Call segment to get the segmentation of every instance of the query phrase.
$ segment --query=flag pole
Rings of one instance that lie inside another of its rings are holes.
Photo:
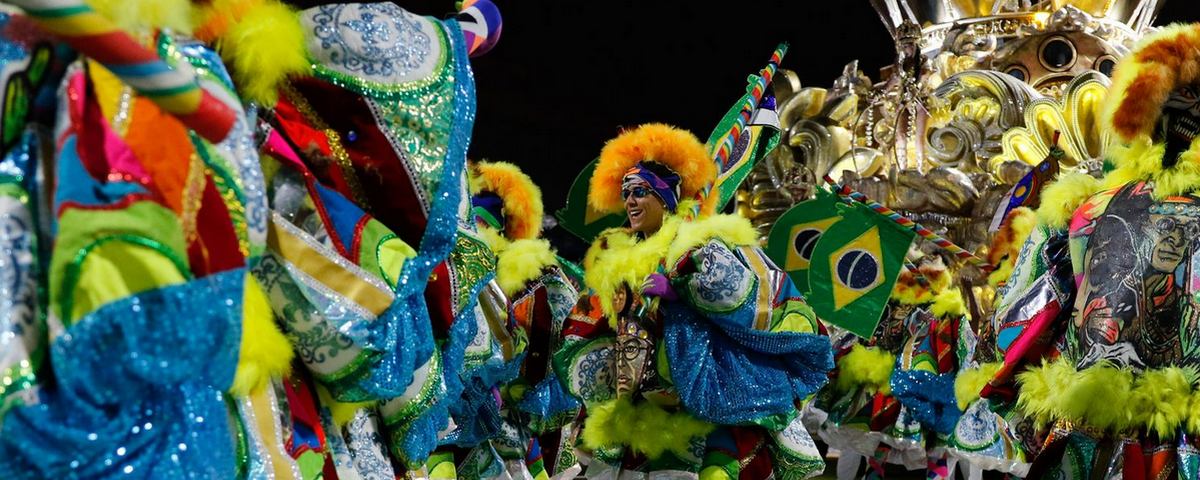
[[[895,211],[871,199],[863,194],[844,185],[840,185],[828,175],[824,175],[824,179],[840,196],[847,197],[859,201],[878,213],[888,218],[898,225],[912,230],[923,237],[987,273],[993,272],[994,267],[970,252]]]
[[[767,88],[771,83],[781,61],[788,49],[788,44],[784,42],[779,44],[773,53],[768,63],[758,74],[758,79],[741,107],[741,111],[739,115],[718,149],[713,159],[718,167],[718,172],[722,171],[724,163],[728,158],[755,110],[765,94]],[[710,183],[704,187],[699,196],[699,200],[692,210],[692,217],[698,216],[700,211],[708,200],[714,185]]]

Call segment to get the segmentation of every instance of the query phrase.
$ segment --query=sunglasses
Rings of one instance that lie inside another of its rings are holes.
[[[642,186],[637,186],[630,188],[622,190],[622,200],[628,199],[628,197],[632,195],[635,198],[644,198],[652,192],[649,188]]]

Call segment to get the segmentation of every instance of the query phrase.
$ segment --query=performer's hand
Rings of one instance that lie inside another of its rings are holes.
[[[648,295],[655,296],[668,301],[675,301],[679,298],[671,286],[667,277],[660,273],[655,273],[648,276],[642,287],[643,294]]]

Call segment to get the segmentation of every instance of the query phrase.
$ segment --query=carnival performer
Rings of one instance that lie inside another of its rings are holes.
[[[868,477],[883,478],[887,464],[899,465],[910,470],[925,468],[930,475],[945,477],[954,467],[945,457],[941,438],[953,422],[946,426],[946,404],[950,401],[949,384],[953,377],[942,371],[957,364],[941,365],[958,350],[957,333],[963,312],[960,290],[951,286],[952,278],[940,255],[923,253],[914,248],[909,252],[920,266],[918,273],[926,280],[923,284],[911,270],[901,272],[879,325],[871,338],[863,339],[847,332],[837,335],[834,347],[837,368],[832,382],[809,408],[822,440],[839,451],[838,476],[844,479],[855,478],[865,456],[868,464]]]
[[[997,312],[997,349],[1006,350],[997,374],[981,393],[985,396],[1014,399],[1021,414],[1049,428],[1028,472],[1031,479],[1045,475],[1074,479],[1094,477],[1151,478],[1196,476],[1199,472],[1193,435],[1200,431],[1195,367],[1200,357],[1195,299],[1197,202],[1200,114],[1197,92],[1200,88],[1200,25],[1175,25],[1148,36],[1117,65],[1103,112],[1112,140],[1104,155],[1111,169],[1098,181],[1081,174],[1062,178],[1046,190],[1037,228],[1026,242],[1009,283],[1012,287]],[[1064,272],[1063,261],[1070,261],[1071,271]]]
[[[55,178],[51,181],[57,225],[46,275],[46,320],[53,344],[48,357],[53,373],[22,406],[6,411],[0,444],[5,457],[0,474],[6,478],[191,478],[232,477],[239,471],[265,471],[275,468],[271,456],[286,455],[283,445],[263,439],[264,428],[253,422],[253,410],[270,401],[268,385],[281,379],[291,363],[291,346],[275,326],[261,288],[247,270],[263,252],[265,237],[262,180],[248,122],[217,53],[182,34],[172,35],[158,29],[169,26],[188,32],[188,25],[170,23],[153,16],[125,15],[122,30],[109,31],[106,38],[127,38],[132,33],[145,37],[156,50],[173,52],[164,60],[173,67],[197,68],[201,89],[225,99],[233,121],[223,139],[204,139],[92,58],[82,58],[68,68],[58,96]],[[234,438],[255,438],[243,444],[240,456]],[[156,78],[138,86],[155,85]]]
[[[506,422],[502,436],[492,441],[513,478],[545,479],[554,476],[572,477],[579,472],[571,444],[560,450],[560,430],[576,417],[580,404],[564,391],[551,365],[551,354],[561,347],[563,323],[578,299],[577,291],[560,266],[557,257],[546,240],[540,238],[543,212],[540,189],[515,165],[502,162],[477,162],[470,167],[473,213],[481,235],[498,257],[496,281],[511,304],[509,311],[515,321],[527,334],[529,341],[518,376],[502,390],[503,412]]]
[[[982,478],[982,471],[996,471],[1023,477],[1027,475],[1032,452],[1039,446],[1030,438],[1022,438],[1022,433],[1034,430],[1013,406],[1011,401],[991,402],[979,394],[1001,369],[1004,351],[998,351],[999,341],[995,320],[1003,316],[994,315],[979,323],[975,332],[961,330],[965,344],[973,337],[977,343],[967,346],[962,367],[955,381],[955,392],[957,403],[963,414],[946,442],[951,454],[965,466],[970,479]],[[1006,216],[988,251],[987,262],[997,267],[988,277],[989,286],[996,291],[995,303],[999,305],[1014,285],[1010,285],[1019,255],[1024,251],[1022,247],[1038,227],[1037,213],[1027,207],[1015,208]],[[1029,252],[1041,252],[1048,256],[1067,257],[1055,248],[1033,248]],[[1005,329],[1004,339],[1005,352],[1011,340],[1012,329]],[[1069,264],[1060,271],[1069,272]],[[1011,312],[1011,306],[1006,306],[1005,312]],[[1065,247],[1065,241],[1057,244]],[[1034,243],[1039,246],[1047,246],[1042,243]],[[1047,202],[1055,200],[1052,196]]]
[[[564,327],[565,345],[556,355],[555,366],[568,391],[583,402],[587,413],[578,443],[590,459],[585,475],[594,478],[626,471],[671,473],[708,478],[802,478],[823,469],[823,462],[798,417],[798,406],[823,385],[833,364],[829,342],[820,323],[786,276],[757,247],[758,232],[742,217],[708,213],[694,198],[706,191],[716,177],[716,167],[702,144],[690,133],[663,124],[650,124],[626,131],[605,145],[590,184],[589,205],[601,213],[625,210],[630,226],[605,231],[595,240],[585,259],[585,280],[589,288]]]
[[[271,261],[255,271],[271,284],[272,305],[297,348],[299,358],[316,381],[322,404],[306,417],[309,432],[325,426],[320,447],[332,449],[338,472],[350,478],[399,475],[426,476],[425,459],[451,433],[450,410],[464,392],[464,363],[472,360],[470,349],[483,318],[477,314],[477,295],[493,272],[495,258],[473,233],[465,202],[465,154],[474,117],[474,92],[468,57],[486,52],[499,36],[499,15],[489,1],[465,2],[458,17],[443,20],[415,15],[390,3],[321,5],[298,12],[276,1],[224,0],[200,4],[196,32],[220,47],[233,66],[238,90],[261,106],[260,142],[272,165],[268,168],[273,188]],[[359,25],[406,27],[386,39],[390,48],[407,49],[415,63],[396,64],[371,54],[378,45],[360,43]]]

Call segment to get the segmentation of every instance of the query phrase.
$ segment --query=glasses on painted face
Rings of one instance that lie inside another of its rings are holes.
[[[627,188],[622,190],[622,200],[628,199],[631,195],[635,198],[643,198],[650,194],[650,189],[646,187],[642,186],[634,186],[636,187]]]

